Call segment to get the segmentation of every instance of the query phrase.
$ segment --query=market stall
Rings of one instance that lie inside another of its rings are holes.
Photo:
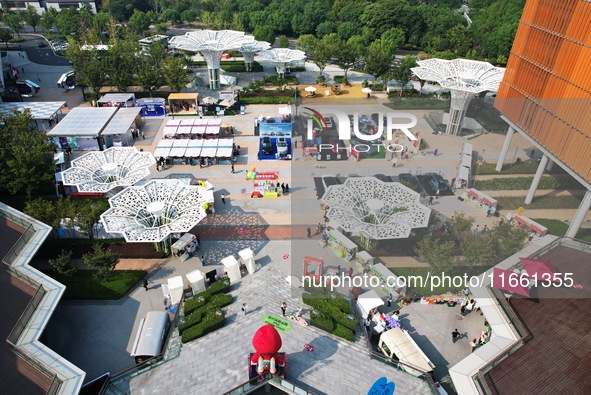
[[[168,286],[168,290],[170,298],[170,302],[173,306],[177,304],[182,300],[184,291],[184,285],[182,276],[176,276],[174,277],[168,278],[167,282]]]
[[[104,95],[97,101],[98,107],[134,107],[136,103],[135,100],[135,93],[111,93]]]
[[[247,269],[249,274],[253,274],[256,270],[254,255],[254,253],[249,247],[238,252],[238,254],[240,258],[240,262],[245,265]]]
[[[136,100],[136,105],[141,108],[141,116],[162,116],[166,115],[166,109],[165,98],[153,97],[151,98],[144,98]]]
[[[173,164],[184,164],[185,153],[190,141],[189,139],[175,139],[173,142],[172,148],[170,151],[169,156],[173,158]]]
[[[281,192],[278,181],[279,177],[279,171],[257,172],[255,167],[252,167],[247,174],[247,179],[252,179],[254,182],[251,194],[251,198],[258,197],[271,198],[275,198],[279,196]]]
[[[540,224],[524,216],[515,214],[512,219],[519,227],[524,226],[532,232],[534,232],[534,236],[539,237],[546,235],[548,229]]]
[[[190,112],[197,113],[197,109],[198,99],[199,93],[171,93],[168,98],[171,113]]]
[[[357,300],[357,304],[358,310],[360,314],[363,319],[367,319],[371,316],[377,313],[377,308],[384,305],[384,301],[382,299],[373,289],[360,295]]]
[[[197,248],[198,244],[196,236],[190,233],[185,233],[181,238],[176,241],[171,247],[171,251],[174,256],[179,257],[180,261],[182,262],[186,260],[190,257],[187,251],[187,247],[193,243],[193,248]]]
[[[159,158],[168,158],[169,156],[170,151],[172,148],[173,140],[161,140],[154,151],[154,157]]]
[[[363,272],[366,268],[370,268],[373,264],[374,258],[366,251],[361,251],[356,254],[355,260],[356,268],[360,271],[358,272]]]
[[[205,281],[205,275],[199,270],[195,270],[185,274],[191,286],[192,291],[194,296],[195,295],[206,290]]]
[[[398,277],[391,271],[382,264],[378,263],[379,264],[374,264],[371,268],[371,272],[380,279],[381,290],[387,295],[391,295],[395,301],[398,297],[406,292],[406,287],[399,287]]]
[[[497,201],[489,196],[473,188],[467,190],[463,193],[461,197],[465,203],[472,206],[476,208],[480,211],[485,213],[489,216],[494,215],[496,211]]]
[[[350,240],[340,232],[335,229],[333,230],[325,230],[323,234],[324,234],[327,244],[334,252],[337,257],[342,258],[349,261],[354,257],[356,253],[358,248],[356,244]]]
[[[241,278],[241,274],[238,262],[235,257],[231,255],[224,258],[221,261],[225,269],[225,271],[229,279],[231,284],[238,282]]]

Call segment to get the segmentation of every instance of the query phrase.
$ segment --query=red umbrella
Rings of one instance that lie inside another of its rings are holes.
[[[504,269],[494,268],[493,275],[493,280],[492,284],[493,288],[505,290],[513,293],[522,295],[528,297],[530,296],[528,288],[522,286],[521,273],[515,273]]]
[[[550,262],[551,261],[526,258],[519,258],[524,268],[530,276],[537,276],[538,281],[553,280],[556,271]],[[559,276],[557,279],[558,280],[562,279]]]

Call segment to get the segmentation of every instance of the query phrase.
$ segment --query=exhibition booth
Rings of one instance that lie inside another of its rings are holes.
[[[144,98],[136,100],[136,105],[141,108],[141,116],[162,116],[166,115],[166,102],[164,98],[154,97],[152,98]]]

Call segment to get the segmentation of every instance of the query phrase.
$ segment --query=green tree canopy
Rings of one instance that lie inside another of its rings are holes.
[[[186,85],[192,80],[187,72],[187,65],[185,59],[181,57],[168,57],[163,60],[162,65],[162,74],[166,83],[174,92],[178,92]]]
[[[99,243],[93,244],[93,251],[87,253],[82,256],[85,265],[95,270],[95,279],[100,280],[107,280],[110,273],[113,271],[120,260],[120,255],[102,247]]]
[[[450,267],[453,255],[455,249],[455,245],[453,241],[444,241],[439,238],[433,238],[429,236],[426,236],[418,242],[415,248],[415,252],[420,258],[422,260],[430,264],[435,273],[441,273]]]

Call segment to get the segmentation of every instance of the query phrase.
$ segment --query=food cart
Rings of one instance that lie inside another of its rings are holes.
[[[496,211],[497,201],[491,197],[473,188],[470,188],[463,193],[461,197],[465,203],[474,207],[490,216],[490,215],[494,215]]]
[[[399,296],[404,294],[406,291],[406,287],[397,287],[398,283],[398,278],[395,274],[382,264],[378,263],[379,264],[375,264],[371,267],[371,271],[376,277],[380,278],[381,290],[387,295],[392,295],[393,300],[397,300]]]
[[[251,193],[251,197],[264,198],[277,198],[282,192],[278,182],[279,176],[279,172],[277,171],[260,172],[252,171],[254,168],[246,176],[250,175],[254,179],[253,188]]]
[[[185,233],[182,237],[175,242],[171,247],[171,251],[173,255],[179,258],[182,263],[188,259],[189,259],[190,255],[187,251],[187,247],[193,243],[195,245],[191,248],[197,248],[198,244],[196,236],[190,233]]]
[[[534,232],[537,237],[541,237],[547,234],[548,229],[540,224],[524,216],[515,214],[512,219],[519,227],[523,226],[527,227],[528,231]]]
[[[238,282],[241,278],[241,274],[238,261],[237,262],[236,258],[232,255],[222,259],[221,262],[223,265],[226,273],[229,279],[231,284]]]
[[[206,290],[205,281],[205,275],[199,270],[195,270],[190,272],[185,275],[190,283],[193,294],[195,295]]]
[[[364,272],[365,269],[371,267],[373,264],[374,258],[366,251],[361,251],[356,254],[355,264],[357,269],[361,272]]]
[[[169,278],[167,281],[168,285],[168,290],[171,304],[174,305],[178,304],[182,300],[184,289],[184,285],[182,276],[177,276]]]

